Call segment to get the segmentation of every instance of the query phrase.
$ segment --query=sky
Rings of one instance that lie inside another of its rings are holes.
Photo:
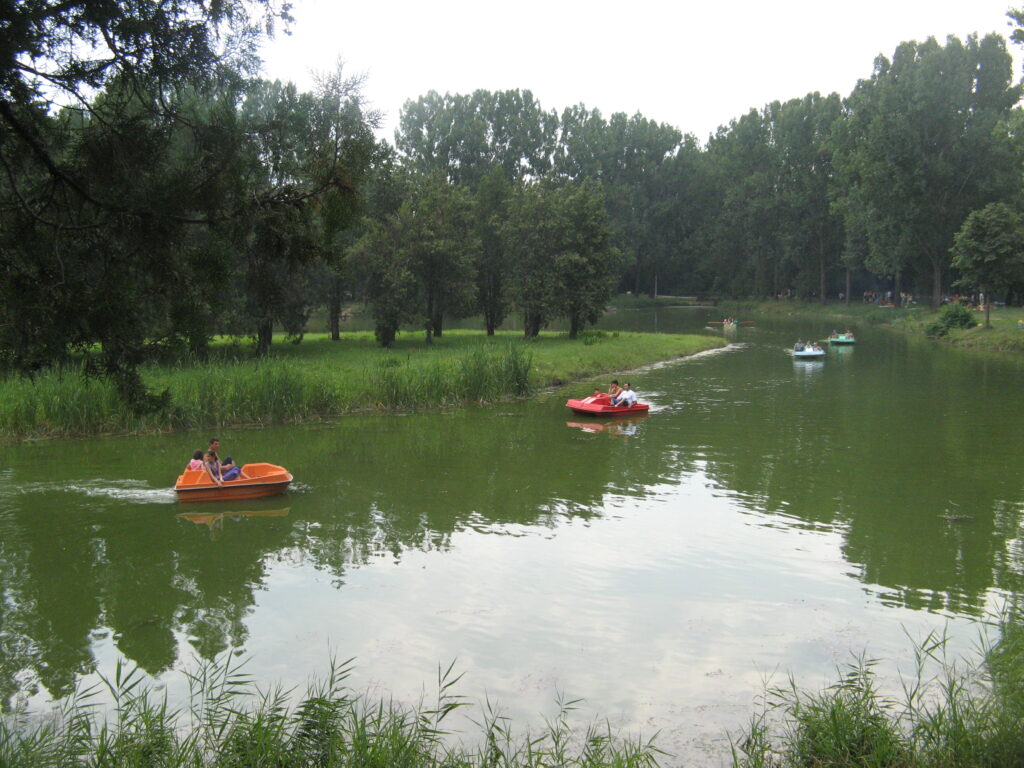
[[[531,90],[546,111],[581,103],[607,116],[620,111],[667,123],[704,141],[719,127],[755,108],[815,92],[849,94],[859,79],[870,77],[876,55],[891,57],[900,41],[995,32],[1008,39],[1010,29],[1005,13],[1013,5],[1004,0],[862,0],[858,3],[818,0],[671,2],[640,0],[612,4],[602,0],[521,0],[515,3],[458,0],[362,2],[335,0],[294,0],[291,35],[280,33],[264,49],[264,77],[292,81],[304,89],[312,89],[314,73],[333,71],[341,61],[344,73],[365,75],[363,95],[370,106],[384,113],[380,135],[392,142],[402,104],[429,92],[469,93],[475,90]],[[1015,59],[1014,79],[1020,79],[1024,50],[1009,43]]]

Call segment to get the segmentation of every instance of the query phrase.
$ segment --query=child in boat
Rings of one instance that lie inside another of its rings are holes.
[[[188,463],[185,471],[198,470],[203,468],[203,457],[204,455],[202,450],[196,450],[193,454],[192,458]]]

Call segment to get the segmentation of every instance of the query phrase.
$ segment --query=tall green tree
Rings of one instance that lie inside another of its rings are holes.
[[[554,318],[565,315],[570,321],[570,335],[575,336],[587,323],[596,321],[612,292],[619,254],[612,241],[610,228],[602,194],[595,182],[586,181],[578,185],[569,184],[557,185],[551,182],[528,184],[521,188],[511,201],[504,235],[512,263],[512,294],[516,307],[523,313],[525,337],[534,338]]]
[[[1012,62],[1001,37],[989,35],[981,39],[949,37],[944,46],[933,40],[901,43],[891,60],[879,56],[870,79],[862,80],[845,103],[845,119],[836,129],[836,162],[845,190],[844,213],[867,238],[866,266],[876,274],[900,276],[912,269],[928,275],[933,304],[940,300],[954,234],[969,212],[1013,194],[1020,181],[1008,132],[1001,126],[1021,95],[1011,76]]]

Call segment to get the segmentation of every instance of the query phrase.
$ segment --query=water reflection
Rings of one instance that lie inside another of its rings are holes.
[[[567,421],[565,426],[591,434],[602,433],[623,436],[632,436],[636,434],[638,425],[648,418],[648,414],[622,418],[616,418],[601,420],[596,419],[576,421]]]
[[[623,643],[622,616],[635,614],[647,637],[669,645],[707,610],[733,606],[718,635],[702,629],[710,661],[728,644],[746,664],[755,652],[741,645],[736,627],[780,604],[788,605],[820,582],[822,603],[847,601],[849,585],[888,606],[960,616],[981,616],[994,590],[1020,591],[1022,490],[1013,463],[1019,453],[1012,425],[1024,409],[1016,400],[1020,371],[1011,364],[980,365],[946,350],[915,346],[895,337],[858,334],[862,349],[831,349],[828,361],[789,361],[781,350],[795,330],[765,323],[743,348],[630,375],[658,406],[651,416],[609,421],[565,421],[564,392],[534,401],[445,413],[350,418],[334,424],[237,431],[231,443],[299,470],[285,509],[278,498],[231,508],[176,504],[169,485],[195,434],[0,447],[0,659],[0,699],[36,686],[60,696],[97,665],[95,648],[107,637],[117,651],[155,675],[170,669],[188,645],[203,657],[268,640],[255,619],[259,600],[282,603],[278,623],[293,621],[291,596],[319,595],[309,614],[328,616],[342,597],[368,629],[340,625],[352,642],[387,615],[398,615],[410,632],[522,656],[542,670],[555,665],[540,649]],[[465,602],[471,585],[496,583],[503,593],[491,618],[475,623]],[[405,574],[401,590],[380,587],[363,603],[357,597],[383,577],[383,563]],[[595,628],[592,637],[566,638],[567,627],[584,618]],[[819,554],[814,574],[802,551],[834,549],[839,565]],[[557,642],[529,617],[541,602]],[[444,605],[443,621],[463,621],[455,632],[428,609],[432,599]],[[147,457],[126,472],[124,454]],[[793,626],[804,626],[809,617],[793,607]],[[639,313],[618,313],[620,319],[638,324]]]

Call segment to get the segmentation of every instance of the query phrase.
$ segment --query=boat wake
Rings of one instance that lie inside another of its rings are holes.
[[[59,493],[63,492],[95,498],[102,498],[151,503],[172,503],[177,500],[173,488],[153,488],[144,482],[135,480],[118,480],[114,481],[98,479],[93,481],[77,482],[49,482],[27,483],[17,489],[18,495],[34,494]]]

